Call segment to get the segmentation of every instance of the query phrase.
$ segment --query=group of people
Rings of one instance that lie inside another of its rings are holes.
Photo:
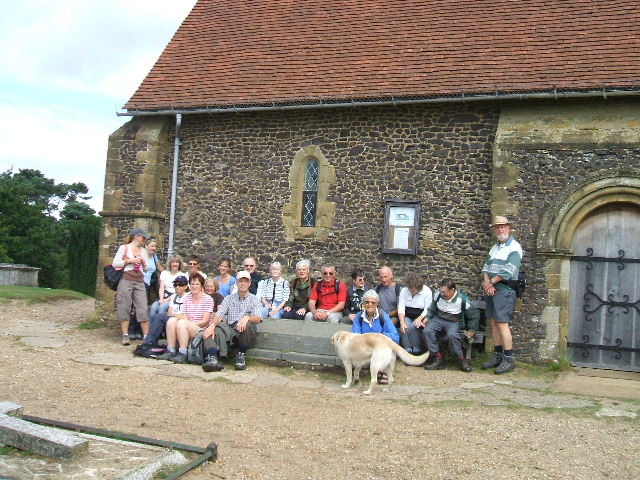
[[[296,276],[290,281],[282,276],[283,266],[278,262],[271,263],[268,278],[263,278],[257,271],[257,261],[252,257],[245,258],[242,270],[232,277],[230,259],[222,259],[219,266],[219,275],[213,278],[201,272],[198,258],[192,255],[185,266],[180,255],[170,255],[164,268],[154,254],[158,244],[141,229],[133,228],[125,244],[118,249],[113,262],[114,267],[124,269],[117,291],[116,309],[122,330],[122,344],[130,345],[128,326],[132,304],[142,328],[143,345],[154,346],[164,333],[167,339],[167,351],[158,358],[186,364],[189,340],[202,331],[207,354],[202,369],[216,372],[224,367],[219,359],[227,357],[231,345],[236,345],[235,369],[245,369],[245,352],[255,345],[259,324],[270,317],[349,324],[355,333],[383,333],[414,355],[429,350],[435,361],[424,366],[429,371],[446,367],[439,343],[446,340],[451,352],[458,357],[462,371],[471,372],[471,367],[463,352],[461,334],[471,340],[479,329],[479,312],[451,278],[442,278],[435,293],[415,274],[406,275],[404,287],[395,282],[392,267],[384,266],[378,270],[379,283],[373,288],[367,287],[363,270],[358,268],[352,270],[350,286],[336,279],[336,266],[328,263],[321,267],[322,278],[316,281],[311,277],[309,260],[300,260],[296,265]],[[496,216],[491,224],[498,241],[489,252],[482,270],[482,287],[486,297],[486,318],[491,322],[494,350],[491,360],[483,364],[483,368],[493,368],[498,375],[515,369],[510,325],[516,301],[516,287],[522,256],[520,244],[511,236],[512,225],[506,217]],[[159,280],[155,287],[150,280],[155,271]]]

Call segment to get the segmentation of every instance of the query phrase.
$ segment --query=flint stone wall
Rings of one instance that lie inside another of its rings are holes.
[[[336,262],[341,280],[347,280],[352,266],[364,267],[370,284],[374,281],[375,269],[385,263],[392,265],[399,279],[412,271],[423,275],[427,284],[432,285],[444,276],[451,275],[463,286],[476,290],[482,261],[489,244],[492,149],[499,111],[493,106],[475,107],[457,106],[435,107],[414,106],[395,108],[340,109],[321,111],[205,116],[186,116],[183,121],[176,231],[176,250],[184,254],[195,253],[204,259],[204,272],[216,272],[219,259],[228,255],[239,268],[245,255],[256,255],[263,271],[274,260],[284,263],[286,275],[292,276],[296,260],[310,258],[317,270],[324,261]],[[304,146],[317,146],[336,172],[336,182],[330,186],[327,200],[336,206],[331,230],[326,239],[311,237],[288,239],[283,230],[282,208],[290,202],[289,171],[296,153]],[[385,199],[422,200],[422,207],[419,255],[415,256],[381,254]]]

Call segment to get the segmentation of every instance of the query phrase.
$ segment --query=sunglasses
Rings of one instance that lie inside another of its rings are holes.
[[[176,283],[178,284],[174,284],[174,286],[179,287],[185,287],[189,284],[183,283]]]
[[[196,262],[188,262],[188,265],[191,266],[195,266],[200,265]]]

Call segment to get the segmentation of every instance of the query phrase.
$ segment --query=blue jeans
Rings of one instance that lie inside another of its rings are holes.
[[[158,299],[150,306],[149,311],[149,317],[150,319],[154,316],[158,314],[166,314],[168,311],[170,304],[169,300],[166,302],[161,304]]]
[[[151,319],[147,335],[144,340],[143,344],[153,345],[157,344],[159,339],[161,338],[165,330],[167,321],[170,318],[168,314],[164,313],[160,313],[153,316]]]
[[[269,314],[272,304],[271,300],[268,306],[263,306],[262,309],[262,317],[265,318],[278,318],[278,319],[282,318],[284,311],[283,309],[279,310],[275,315],[270,317]]]

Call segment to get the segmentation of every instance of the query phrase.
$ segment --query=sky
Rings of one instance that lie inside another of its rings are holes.
[[[197,0],[0,0],[0,172],[25,168],[37,169],[58,183],[85,182],[92,198],[86,202],[96,211],[102,210],[104,177],[108,135],[131,118],[116,115],[140,84]]]

